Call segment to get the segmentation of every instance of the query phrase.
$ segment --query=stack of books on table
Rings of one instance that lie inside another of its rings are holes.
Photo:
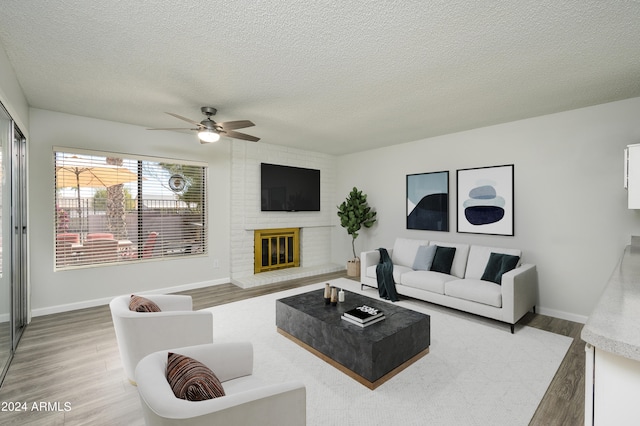
[[[366,305],[362,305],[348,311],[344,312],[341,318],[344,320],[361,327],[365,327],[381,321],[385,319],[384,313],[375,308],[370,307]]]

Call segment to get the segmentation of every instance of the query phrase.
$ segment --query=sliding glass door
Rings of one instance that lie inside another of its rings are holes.
[[[11,202],[12,236],[11,263],[12,277],[12,350],[16,349],[18,342],[27,323],[27,308],[26,304],[27,298],[27,255],[26,178],[26,140],[14,122],[13,133],[11,178],[12,190]]]
[[[7,164],[7,160],[10,156],[12,141],[12,122],[1,106],[0,109],[0,168],[2,179],[0,187],[1,196],[0,217],[0,314],[0,367],[2,374],[0,380],[4,378],[13,350],[12,339],[11,308],[12,300],[10,256],[11,252],[11,198],[10,179],[6,179],[7,171],[11,171],[11,161]]]
[[[2,383],[12,357],[27,321],[26,266],[27,240],[25,167],[26,151],[26,139],[0,104],[0,247],[0,384]]]

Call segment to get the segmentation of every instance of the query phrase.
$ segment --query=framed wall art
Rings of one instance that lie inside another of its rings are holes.
[[[407,229],[442,231],[449,231],[449,171],[438,172],[407,175],[406,179],[407,225]]]
[[[470,233],[514,236],[514,164],[498,166],[457,170],[457,233]]]

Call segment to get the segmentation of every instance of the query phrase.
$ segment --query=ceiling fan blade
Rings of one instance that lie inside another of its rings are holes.
[[[199,129],[185,128],[148,128],[145,130],[197,130]]]
[[[246,141],[256,142],[260,140],[260,138],[246,134],[229,130],[225,131],[224,130],[224,134],[229,137],[237,139],[248,140]]]
[[[245,128],[254,126],[256,125],[252,122],[248,120],[240,120],[236,121],[231,121],[219,123],[216,125],[221,126],[224,130],[231,130]]]
[[[195,125],[199,127],[201,127],[201,126],[200,122],[195,121],[185,117],[169,112],[165,112],[168,114],[172,116],[190,123]]]

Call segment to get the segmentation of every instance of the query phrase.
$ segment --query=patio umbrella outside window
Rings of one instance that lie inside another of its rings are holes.
[[[56,184],[57,188],[75,188],[77,192],[77,208],[79,217],[82,216],[80,188],[106,188],[120,184],[137,181],[138,175],[127,168],[113,165],[103,164],[105,165],[81,167],[76,165],[68,165],[56,167]]]

